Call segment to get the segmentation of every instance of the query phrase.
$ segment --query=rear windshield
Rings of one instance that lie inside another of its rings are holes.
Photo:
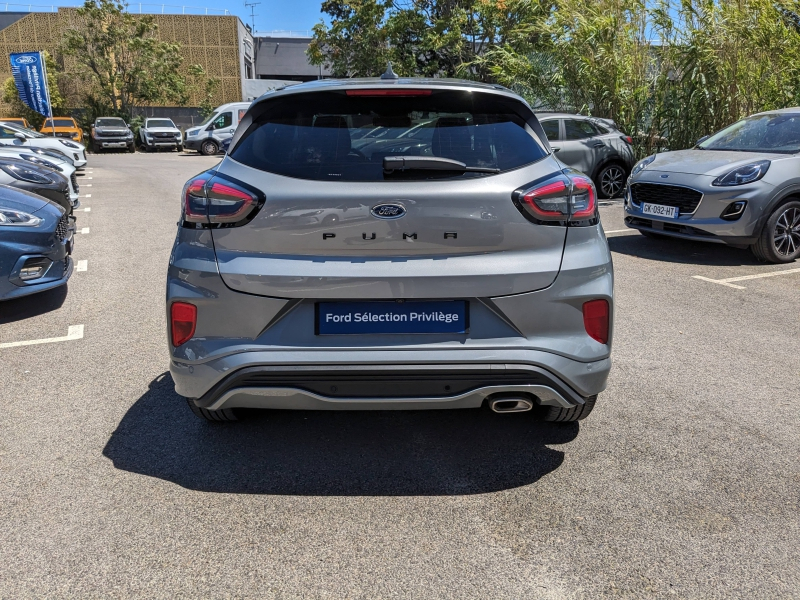
[[[167,128],[175,128],[174,123],[169,119],[148,119],[145,126],[156,128],[156,127]]]
[[[539,160],[547,154],[525,119],[535,119],[520,102],[494,95],[445,90],[422,96],[350,96],[343,92],[314,92],[277,99],[254,108],[254,121],[230,155],[236,161],[257,169],[292,177],[315,180],[356,181],[380,181],[393,178],[383,172],[383,158],[389,156],[418,156],[454,159],[469,166],[507,171]],[[447,177],[479,177],[487,174],[432,171],[405,172],[403,179],[427,179]]]
[[[120,118],[98,118],[96,122],[96,126],[103,127],[126,127],[126,124],[124,120]]]
[[[42,127],[53,127],[53,123],[55,123],[55,127],[66,127],[71,128],[76,126],[72,119],[62,119],[56,118],[53,120],[47,119]]]

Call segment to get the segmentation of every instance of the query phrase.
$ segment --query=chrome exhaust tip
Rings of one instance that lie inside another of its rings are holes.
[[[526,412],[533,409],[533,401],[526,398],[511,398],[505,397],[503,398],[490,399],[489,404],[490,409],[496,413],[513,413]]]

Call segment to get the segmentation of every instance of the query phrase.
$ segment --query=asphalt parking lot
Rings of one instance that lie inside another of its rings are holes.
[[[198,154],[93,155],[81,180],[82,202],[74,257],[79,268],[65,289],[0,305],[0,556],[0,598],[44,597],[583,598],[603,597],[800,598],[800,351],[800,265],[759,265],[748,251],[696,243],[651,240],[624,228],[620,202],[605,202],[600,211],[615,261],[617,287],[613,368],[608,388],[588,420],[563,426],[533,422],[526,414],[500,415],[475,410],[377,413],[271,412],[231,426],[200,422],[174,393],[168,371],[164,298],[165,276],[185,179],[218,161]]]

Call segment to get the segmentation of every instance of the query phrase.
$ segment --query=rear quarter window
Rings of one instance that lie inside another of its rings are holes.
[[[253,122],[229,156],[236,161],[256,169],[301,179],[347,181],[384,181],[383,160],[385,156],[431,156],[457,160],[471,167],[481,167],[506,171],[537,161],[548,154],[531,127],[536,119],[523,103],[498,95],[434,89],[428,96],[349,96],[344,92],[312,92],[287,96],[253,106]],[[442,172],[414,171],[411,179],[443,178]],[[472,173],[455,174],[448,172],[446,176],[467,177],[486,176]]]

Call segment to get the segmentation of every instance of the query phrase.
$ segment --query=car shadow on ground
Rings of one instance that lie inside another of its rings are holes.
[[[67,285],[62,285],[54,289],[6,301],[0,302],[0,324],[6,324],[38,316],[61,308],[67,297]]]
[[[176,394],[168,372],[151,382],[150,388],[128,411],[102,451],[118,469],[167,480],[192,490],[227,493],[354,496],[359,495],[460,495],[492,492],[530,484],[562,465],[564,452],[546,446],[572,442],[580,431],[577,423],[555,424],[536,422],[529,413],[498,415],[487,410],[342,412],[334,411],[254,411],[247,420],[234,423],[206,423],[193,415],[181,397]]]
[[[741,249],[721,244],[697,242],[675,238],[655,239],[638,234],[621,236],[612,236],[608,237],[609,246],[612,252],[663,262],[716,266],[762,265],[748,249]]]

